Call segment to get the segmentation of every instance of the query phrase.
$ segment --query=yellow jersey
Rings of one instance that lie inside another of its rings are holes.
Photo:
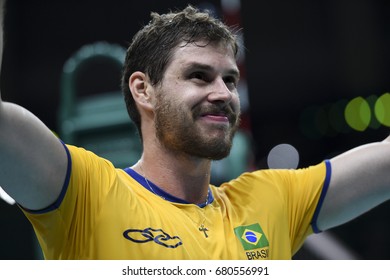
[[[326,161],[308,168],[293,170],[261,170],[245,173],[237,178],[219,186],[210,185],[208,200],[202,205],[191,204],[169,195],[130,168],[124,170],[115,168],[109,161],[81,148],[65,144],[69,160],[67,177],[61,194],[56,203],[46,209],[39,211],[23,210],[33,226],[41,246],[45,259],[156,259],[186,259],[199,260],[216,259],[220,260],[229,259],[259,260],[274,259],[290,259],[303,243],[306,237],[313,232],[312,227],[316,228],[315,221],[330,178],[330,163]]]

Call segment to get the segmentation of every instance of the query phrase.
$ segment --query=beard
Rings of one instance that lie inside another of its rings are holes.
[[[239,114],[235,113],[229,105],[225,105],[222,109],[220,105],[197,105],[191,110],[186,110],[186,107],[167,100],[160,94],[155,113],[155,122],[157,138],[164,147],[179,154],[184,154],[202,158],[206,158],[212,160],[219,160],[228,156],[232,146],[234,136],[239,126]],[[214,124],[204,129],[199,125],[202,125],[195,121],[205,114],[221,113],[222,111],[229,118],[229,125],[223,124]]]

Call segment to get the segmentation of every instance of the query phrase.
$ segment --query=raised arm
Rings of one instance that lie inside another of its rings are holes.
[[[367,144],[342,154],[336,157],[331,160],[332,174],[330,184],[321,210],[317,222],[319,229],[323,230],[340,225],[368,211],[378,205],[386,201],[390,198],[390,136],[382,142]]]
[[[0,186],[21,205],[29,209],[34,210],[45,208],[54,202],[60,193],[64,180],[67,168],[67,158],[65,150],[62,144],[52,132],[37,118],[25,109],[17,105],[2,101],[0,93]],[[3,45],[3,24],[4,17],[3,8],[5,4],[5,0],[0,0],[1,9],[0,14],[1,28],[0,41],[0,57],[2,57]]]
[[[5,0],[0,0],[0,71],[1,73],[2,58],[3,54],[4,42],[3,43],[4,39],[4,12]],[[0,96],[1,98],[1,94]]]

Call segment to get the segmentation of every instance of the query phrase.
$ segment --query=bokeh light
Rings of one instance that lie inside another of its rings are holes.
[[[377,119],[381,124],[385,126],[390,127],[390,93],[385,93],[376,100],[374,111],[375,111],[375,115]]]
[[[328,118],[326,110],[322,107],[318,106],[307,107],[301,114],[300,123],[301,130],[304,135],[309,138],[314,139],[318,139],[322,137],[326,134],[329,125],[328,122]]]
[[[365,131],[368,127],[371,121],[371,111],[370,107],[368,103],[364,98],[359,96],[349,101],[346,107],[344,112],[346,121],[351,128],[358,131]]]
[[[375,112],[375,105],[377,101],[378,97],[377,95],[371,95],[365,98],[369,105],[371,110],[371,112]],[[376,117],[374,113],[372,113],[371,122],[370,121],[369,127],[373,129],[377,129],[381,127],[381,124]]]
[[[282,144],[277,145],[271,149],[268,155],[267,160],[268,167],[271,169],[295,169],[298,167],[299,163],[299,154],[296,148],[290,144],[284,143]]]
[[[314,140],[324,137],[332,137],[340,133],[348,133],[352,131],[356,131],[363,132],[369,128],[374,130],[378,129],[382,126],[390,127],[390,93],[385,93],[380,96],[372,95],[365,97],[360,96],[352,99],[341,99],[332,103],[307,107],[301,112],[300,119],[300,127],[301,131],[306,137]]]
[[[329,108],[329,121],[330,125],[333,129],[335,131],[339,133],[346,133],[350,131],[351,131],[351,129],[348,125],[345,119],[344,114],[345,109],[348,103],[348,100],[344,99],[342,99],[332,104]]]

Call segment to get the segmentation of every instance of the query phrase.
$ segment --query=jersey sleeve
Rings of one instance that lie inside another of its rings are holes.
[[[37,211],[31,211],[22,209],[33,226],[45,256],[45,258],[52,259],[63,259],[70,258],[77,259],[78,254],[77,250],[82,250],[88,246],[89,237],[93,232],[96,218],[103,200],[113,184],[115,177],[113,172],[114,168],[111,162],[99,157],[93,153],[77,147],[69,145],[65,145],[68,155],[68,170],[66,179],[60,196],[54,204],[47,208]]]
[[[320,164],[306,168],[295,170],[283,170],[276,172],[275,176],[278,183],[276,186],[279,190],[283,201],[286,205],[286,214],[288,218],[292,251],[293,254],[300,248],[308,235],[319,231],[316,224],[316,220],[328,187],[330,176],[330,165],[328,161],[325,161]]]

